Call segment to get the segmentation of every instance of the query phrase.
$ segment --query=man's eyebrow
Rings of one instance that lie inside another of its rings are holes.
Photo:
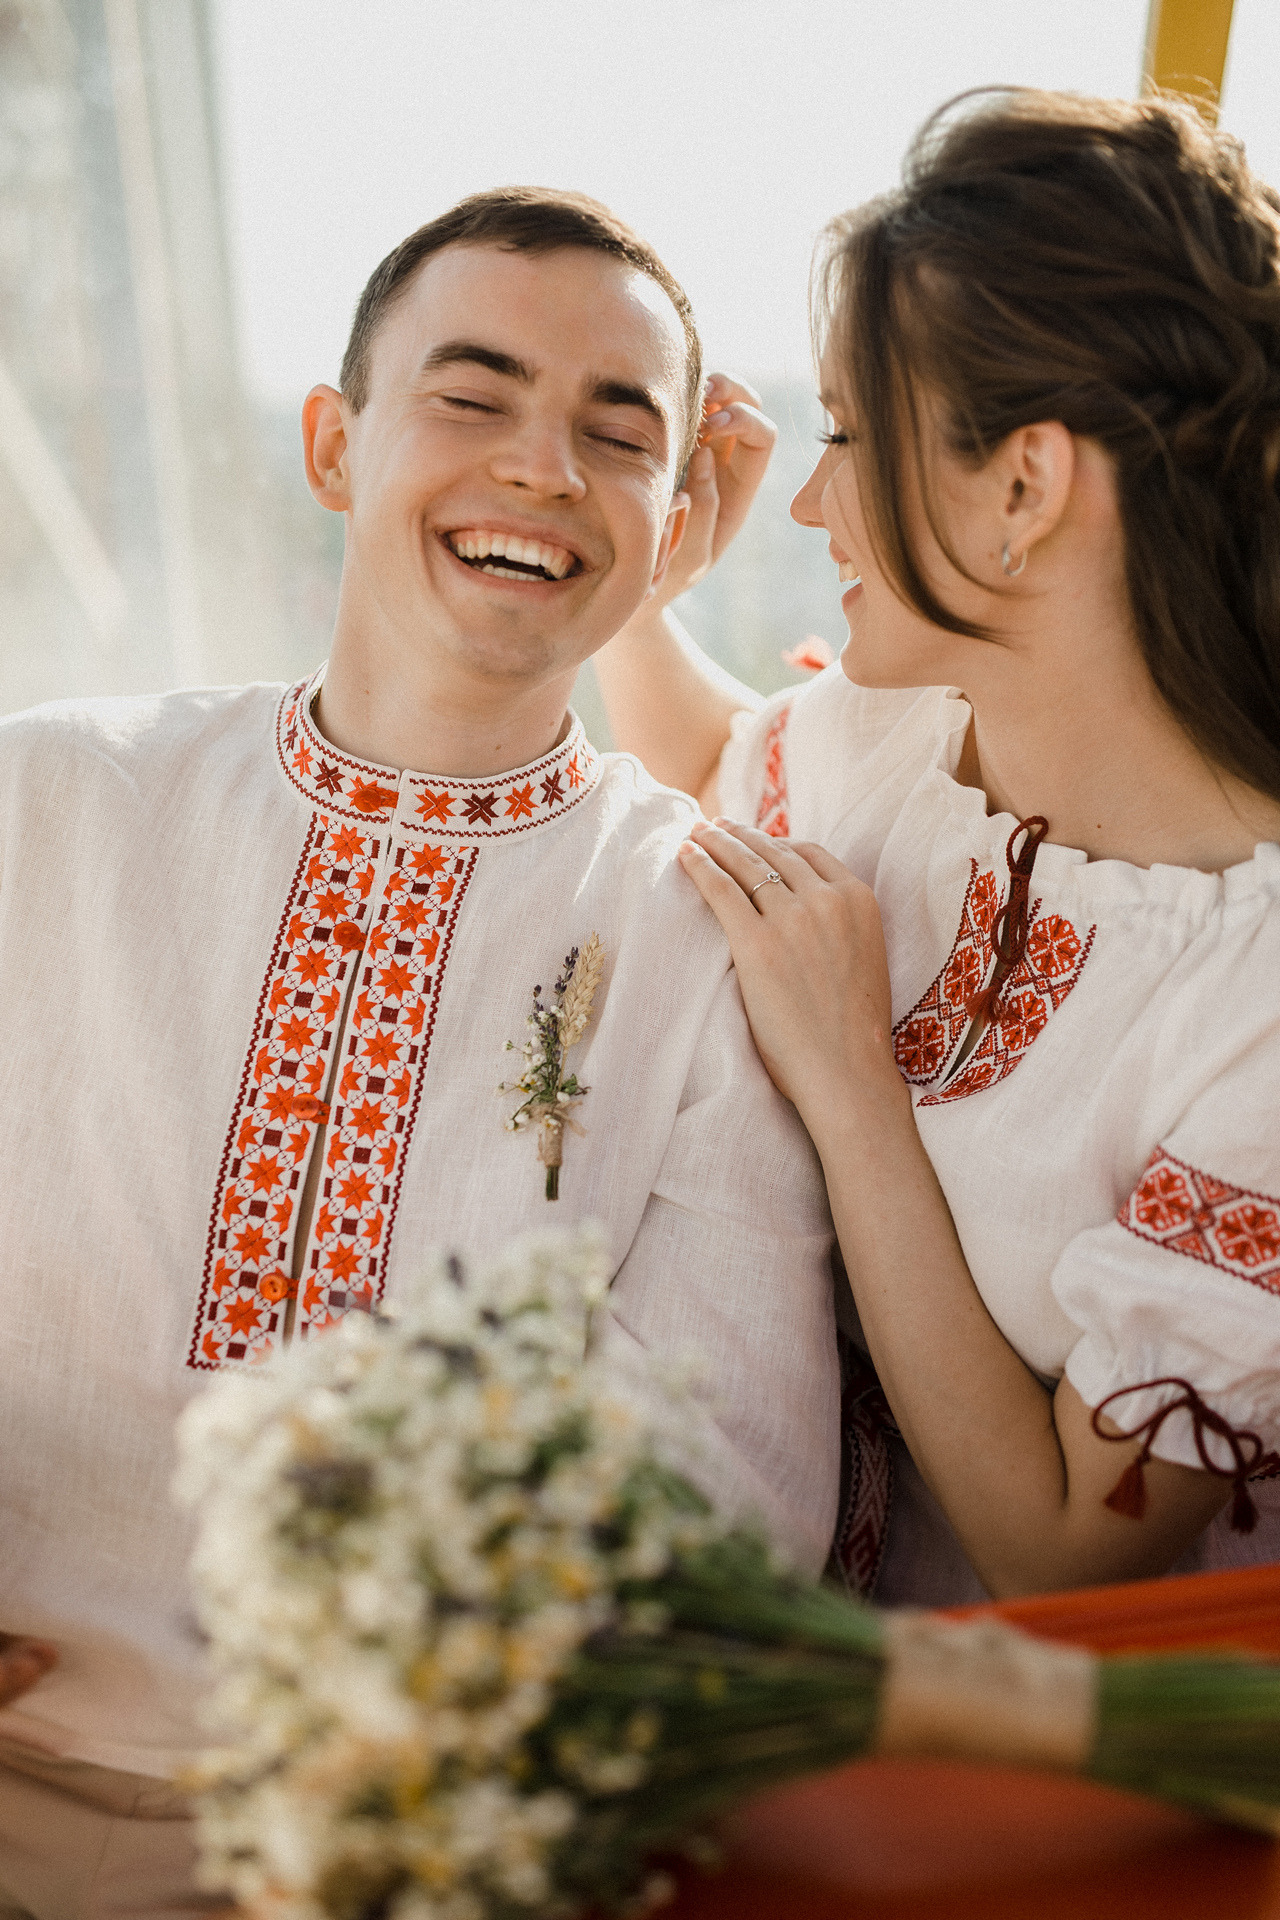
[[[491,372],[531,385],[536,376],[528,364],[513,356],[475,341],[454,340],[443,343],[432,350],[422,362],[421,373],[427,373],[458,364],[478,364]],[[589,396],[595,402],[607,405],[634,407],[647,413],[666,429],[669,424],[669,413],[653,390],[642,385],[602,377],[591,386]]]
[[[653,391],[643,386],[603,378],[591,388],[590,399],[606,405],[635,407],[648,413],[666,428],[668,424],[668,414]]]
[[[453,340],[441,344],[430,352],[423,361],[420,371],[427,373],[450,365],[470,363],[481,366],[494,373],[530,384],[534,377],[531,369],[519,359],[478,342],[466,340]]]

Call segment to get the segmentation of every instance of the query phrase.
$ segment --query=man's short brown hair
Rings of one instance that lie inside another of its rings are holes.
[[[490,246],[513,252],[540,254],[571,247],[601,252],[625,262],[655,282],[669,298],[683,325],[686,342],[686,422],[677,464],[681,481],[696,443],[702,413],[702,349],[692,309],[685,292],[653,250],[604,205],[581,193],[533,187],[506,187],[471,195],[403,240],[373,272],[359,300],[340,374],[341,391],[353,410],[359,413],[368,400],[372,343],[385,316],[425,260],[449,245]]]

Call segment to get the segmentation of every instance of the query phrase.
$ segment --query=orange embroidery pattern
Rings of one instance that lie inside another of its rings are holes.
[[[276,743],[280,771],[313,812],[271,955],[219,1171],[208,1237],[203,1286],[187,1364],[199,1369],[263,1360],[283,1336],[299,1191],[318,1125],[329,1129],[295,1323],[300,1338],[380,1299],[409,1143],[415,1126],[444,971],[463,898],[484,840],[509,836],[557,819],[592,791],[603,770],[580,725],[542,761],[491,781],[396,774],[336,751],[319,735],[309,713],[315,679],[290,687],[277,710]],[[345,1051],[330,1111],[323,1100],[345,1006]]]
[[[280,1335],[285,1300],[293,1289],[287,1275],[292,1220],[305,1163],[318,1124],[329,1116],[320,1098],[353,955],[364,946],[367,900],[375,881],[381,842],[375,837],[317,815],[310,826],[271,956],[220,1169],[207,1242],[203,1287],[187,1364],[200,1369],[265,1357]]]
[[[999,904],[995,872],[979,873],[977,860],[970,860],[970,876],[963,901],[959,930],[947,961],[915,1007],[893,1028],[894,1053],[901,1075],[911,1085],[927,1085],[935,1079],[956,1048],[968,1026],[967,1001],[982,987],[991,959],[991,930]]]
[[[478,848],[398,847],[361,963],[325,1153],[325,1165],[302,1283],[298,1336],[330,1326],[351,1309],[370,1310],[381,1297],[408,1146],[414,1130],[444,972],[461,902],[478,857]]]
[[[784,738],[791,707],[785,707],[775,718],[765,736],[765,780],[756,820],[757,829],[775,837],[787,837],[790,831],[787,787],[784,754]]]
[[[445,960],[477,849],[399,847],[372,928],[364,926],[382,848],[378,839],[321,815],[313,820],[273,950],[214,1197],[201,1298],[187,1364],[198,1370],[264,1359],[280,1340],[290,1282],[291,1226],[304,1167],[318,1124],[331,1124],[297,1323],[299,1335],[330,1324],[351,1308],[371,1308],[381,1293],[408,1143],[413,1131]],[[322,1101],[339,1013],[348,988],[356,996],[347,1028],[346,1053],[331,1114]]]
[[[1083,940],[1065,917],[1054,914],[1038,919],[1040,903],[1033,905],[1024,958],[1007,978],[990,1021],[962,1070],[951,1081],[936,1085],[971,1024],[968,1005],[993,968],[992,928],[1001,904],[995,874],[971,860],[959,929],[946,962],[919,1001],[893,1028],[893,1045],[899,1070],[910,1085],[936,1087],[919,1102],[920,1107],[942,1104],[987,1089],[1011,1073],[1079,979],[1097,930],[1091,927]]]
[[[601,763],[578,724],[565,742],[538,763],[492,781],[386,773],[333,749],[316,730],[309,711],[315,682],[303,682],[290,689],[281,704],[276,730],[280,767],[292,786],[318,810],[356,824],[390,826],[400,813],[396,836],[454,840],[468,844],[525,831],[566,813],[586,796],[600,776]]]
[[[1169,1250],[1196,1259],[1276,1293],[1280,1293],[1280,1200],[1236,1187],[1173,1157],[1162,1147],[1155,1148],[1139,1184],[1116,1216],[1120,1224],[1136,1235]]]

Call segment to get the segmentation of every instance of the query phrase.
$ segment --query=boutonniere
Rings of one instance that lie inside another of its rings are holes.
[[[527,1022],[533,1036],[523,1045],[524,1072],[516,1082],[500,1084],[499,1093],[520,1091],[527,1097],[505,1124],[508,1130],[519,1131],[534,1123],[538,1128],[538,1158],[546,1169],[545,1195],[548,1201],[558,1200],[565,1127],[582,1135],[570,1108],[591,1090],[579,1084],[575,1074],[565,1074],[565,1057],[583,1036],[591,1016],[594,998],[602,976],[605,953],[598,935],[593,933],[582,951],[575,946],[566,957],[562,973],[555,983],[553,1004],[543,1003],[541,985],[534,988],[532,1011]],[[515,1042],[507,1041],[506,1051],[514,1050]]]

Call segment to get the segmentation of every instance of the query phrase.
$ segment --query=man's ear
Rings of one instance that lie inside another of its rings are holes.
[[[1001,533],[1006,549],[1016,557],[1055,532],[1066,510],[1075,475],[1077,450],[1071,433],[1062,422],[1050,421],[1028,425],[1012,432],[997,451],[1002,492]]]
[[[327,385],[318,385],[311,390],[304,401],[302,423],[304,458],[308,483],[315,499],[326,509],[337,512],[349,511],[351,503],[349,487],[347,430],[348,404],[337,390]]]
[[[654,572],[645,596],[646,600],[652,598],[663,579],[670,561],[678,549],[686,531],[691,503],[689,495],[684,491],[676,493],[673,497],[664,526],[655,562]]]

